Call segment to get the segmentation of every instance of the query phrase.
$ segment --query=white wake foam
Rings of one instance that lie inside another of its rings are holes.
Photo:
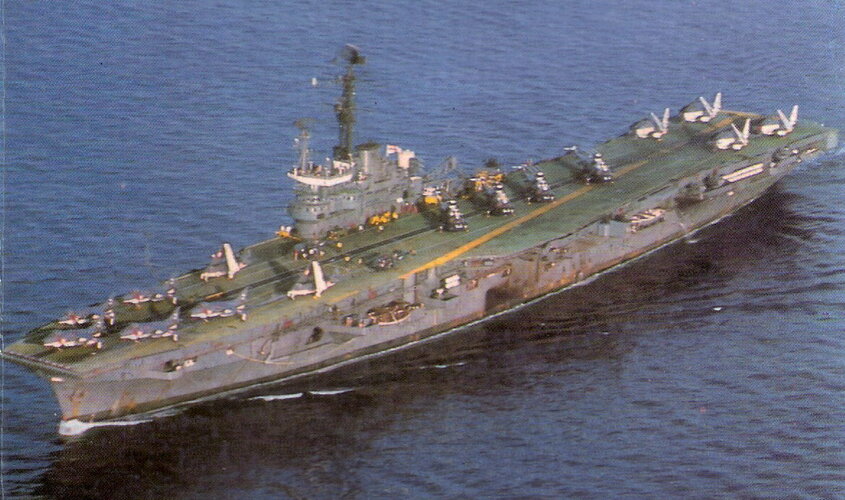
[[[452,367],[456,367],[463,366],[467,364],[467,362],[456,362],[458,363],[447,364],[443,364],[427,365],[421,366],[417,369],[425,370],[423,369],[444,369]]]
[[[252,400],[258,400],[269,401],[280,400],[293,399],[302,397],[305,393],[300,392],[296,393],[274,395],[258,396],[250,398],[248,399]]]
[[[78,436],[94,428],[101,427],[130,426],[150,422],[151,419],[116,421],[92,422],[84,422],[76,419],[66,420],[60,421],[59,428],[59,434],[63,436]]]
[[[349,392],[354,390],[354,388],[340,388],[342,389],[330,390],[320,390],[308,391],[309,394],[314,395],[334,395]]]

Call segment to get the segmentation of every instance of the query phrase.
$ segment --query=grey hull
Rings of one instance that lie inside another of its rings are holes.
[[[114,419],[193,402],[199,399],[220,397],[261,384],[278,383],[329,370],[369,357],[412,345],[461,326],[513,308],[544,295],[571,287],[602,271],[624,264],[648,252],[671,243],[733,212],[752,201],[800,163],[801,159],[792,159],[742,182],[741,187],[729,184],[708,192],[701,200],[662,213],[660,222],[632,233],[622,231],[614,221],[598,221],[574,233],[550,239],[541,244],[510,255],[493,255],[460,261],[468,278],[454,296],[446,300],[430,297],[427,293],[442,274],[436,267],[405,279],[383,293],[370,297],[373,304],[395,299],[419,302],[424,305],[400,323],[363,328],[344,326],[329,312],[322,318],[312,319],[282,331],[244,330],[236,339],[194,345],[189,353],[180,352],[181,369],[163,372],[160,367],[174,355],[167,352],[132,360],[119,368],[80,377],[51,373],[52,385],[62,408],[63,418],[90,421]],[[661,196],[674,197],[678,192],[665,192]],[[648,199],[643,206],[659,200]]]

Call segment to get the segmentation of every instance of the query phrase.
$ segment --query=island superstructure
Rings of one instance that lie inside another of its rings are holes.
[[[570,147],[555,158],[504,168],[492,161],[462,181],[426,177],[414,152],[401,146],[365,143],[353,147],[355,116],[355,67],[365,62],[357,49],[348,46],[342,96],[334,108],[340,130],[338,145],[324,163],[311,161],[308,121],[299,121],[298,160],[286,176],[295,182],[295,199],[288,209],[294,225],[280,227],[275,237],[236,251],[227,243],[220,243],[207,266],[165,282],[159,290],[117,296],[32,330],[2,353],[5,358],[26,366],[50,381],[62,409],[62,419],[90,421],[115,419],[241,391],[265,383],[282,383],[401,347],[406,347],[569,286],[677,240],[751,202],[794,168],[837,146],[837,131],[799,118],[797,106],[788,114],[761,115],[723,109],[721,93],[711,103],[701,97],[672,117],[670,109],[635,123],[625,134],[586,151]]]

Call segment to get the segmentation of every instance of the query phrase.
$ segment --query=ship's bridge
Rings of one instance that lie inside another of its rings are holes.
[[[353,176],[353,163],[333,160],[331,166],[327,166],[319,164],[311,163],[304,167],[295,167],[287,173],[289,177],[300,183],[314,187],[330,187],[349,182]]]

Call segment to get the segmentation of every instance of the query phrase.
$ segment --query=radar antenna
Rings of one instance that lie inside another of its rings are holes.
[[[335,158],[339,160],[348,160],[351,156],[355,121],[355,81],[354,66],[364,64],[366,59],[360,54],[359,49],[353,45],[347,44],[340,52],[339,59],[347,63],[347,71],[341,78],[343,89],[341,97],[334,107],[339,126],[339,142],[334,152]]]

